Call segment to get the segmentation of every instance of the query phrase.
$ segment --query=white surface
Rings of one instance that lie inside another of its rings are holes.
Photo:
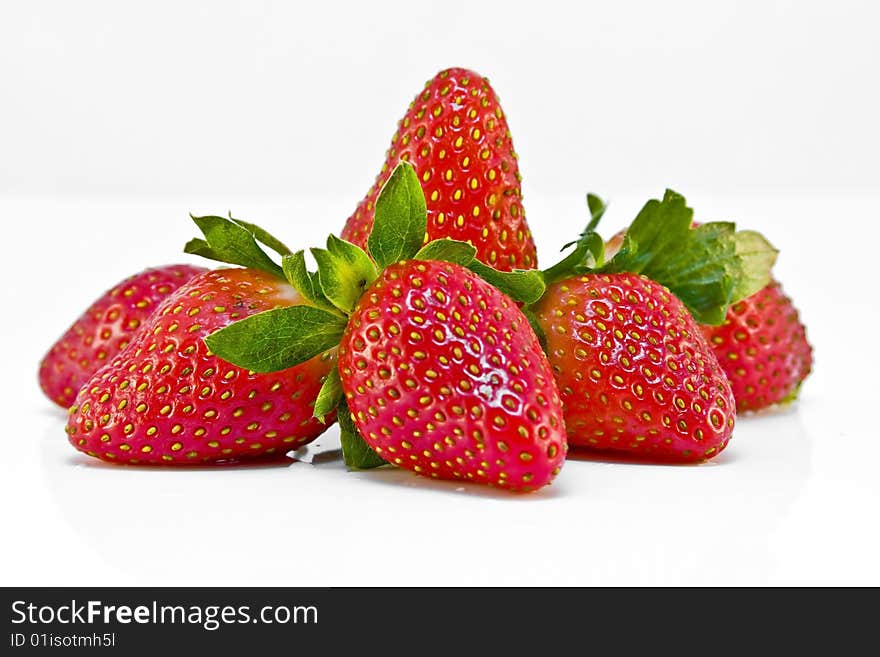
[[[193,234],[184,211],[209,209],[187,199],[159,202],[140,199],[57,201],[2,197],[0,212],[35,240],[46,221],[59,233],[45,243],[35,270],[23,250],[6,251],[2,293],[5,373],[0,381],[4,426],[0,485],[4,534],[0,574],[2,584],[254,584],[258,585],[429,584],[880,584],[879,477],[880,448],[875,421],[877,360],[870,335],[846,324],[846,317],[858,312],[868,328],[880,325],[880,313],[867,285],[848,285],[839,275],[869,276],[872,227],[851,245],[853,256],[845,267],[829,267],[829,236],[814,228],[834,217],[862,222],[880,202],[877,197],[692,197],[699,216],[715,213],[761,227],[784,250],[776,271],[801,308],[816,350],[816,371],[804,387],[802,402],[783,414],[741,419],[729,448],[714,461],[695,467],[637,465],[597,461],[569,461],[553,486],[528,497],[420,479],[407,472],[349,473],[332,450],[339,447],[336,429],[328,431],[302,459],[319,461],[291,463],[288,467],[188,470],[109,467],[72,450],[63,432],[64,414],[40,396],[35,380],[38,359],[69,321],[109,281],[156,260],[179,261],[178,246]],[[333,200],[298,198],[240,201],[231,206],[242,216],[314,245],[325,227],[344,215]],[[526,198],[528,211],[542,245],[561,243],[561,225],[577,226],[583,211],[580,197]],[[629,219],[638,202],[622,197],[609,210],[609,230]],[[121,224],[153,226],[144,239],[130,245],[119,235]],[[124,253],[102,256],[102,248],[124,248]],[[549,247],[539,254],[549,263]]]
[[[878,305],[874,296],[880,194],[876,2],[603,3],[449,3],[340,4],[336,3],[167,3],[59,2],[3,3],[0,11],[0,209],[5,239],[0,263],[3,345],[0,480],[0,584],[193,585],[540,584],[880,584],[880,487],[876,395]],[[80,455],[65,442],[63,413],[42,398],[36,383],[37,364],[46,349],[95,296],[122,277],[147,266],[185,260],[180,246],[195,233],[185,214],[233,211],[298,246],[316,245],[341,224],[370,185],[399,115],[426,78],[447,65],[467,65],[491,77],[508,115],[524,177],[525,207],[544,265],[584,224],[583,191],[594,190],[613,201],[604,227],[611,233],[668,184],[686,195],[700,219],[733,219],[764,232],[782,251],[776,272],[801,309],[816,351],[816,368],[797,406],[783,414],[740,420],[728,451],[708,464],[689,468],[570,460],[552,487],[527,497],[422,480],[406,472],[348,473],[334,453],[339,437],[333,428],[307,454],[287,467],[190,470],[117,468]]]

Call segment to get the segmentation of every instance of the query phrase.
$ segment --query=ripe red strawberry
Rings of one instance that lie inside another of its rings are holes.
[[[549,284],[543,298],[531,308],[545,336],[548,355],[561,392],[570,444],[601,450],[624,451],[647,459],[692,462],[714,457],[728,445],[734,425],[736,409],[730,385],[698,323],[720,323],[729,305],[766,285],[776,252],[760,234],[736,230],[732,223],[715,222],[691,229],[693,213],[681,196],[668,189],[663,199],[649,201],[627,230],[606,243],[594,230],[606,208],[597,196],[587,196],[593,218],[573,252],[544,273]]]
[[[335,365],[333,354],[317,356],[299,366],[273,374],[256,374],[229,364],[210,353],[202,338],[238,319],[275,308],[302,304],[302,297],[283,280],[257,269],[223,269],[200,274],[166,298],[120,353],[88,381],[78,395],[67,426],[70,441],[78,450],[107,461],[170,465],[188,465],[285,453],[314,439],[327,427],[312,416],[312,407],[324,377]]]
[[[812,367],[812,349],[806,337],[806,331],[792,302],[784,293],[779,283],[773,280],[769,285],[729,307],[722,325],[701,325],[702,330],[730,382],[739,412],[763,410],[774,405],[794,401],[802,383],[810,374]],[[626,230],[621,230],[605,243],[606,258],[616,253],[623,247]],[[697,228],[700,224],[693,221],[690,227]]]
[[[526,269],[537,267],[536,249],[523,212],[518,165],[506,119],[494,91],[486,79],[471,71],[459,68],[452,68],[440,72],[413,101],[395,133],[385,162],[373,186],[348,220],[341,234],[343,239],[365,248],[373,224],[377,198],[383,186],[400,160],[407,161],[416,168],[426,198],[428,219],[426,241],[447,237],[475,245],[478,259],[499,270]]]
[[[534,310],[546,335],[548,355],[559,386],[570,444],[604,450],[622,450],[658,460],[699,461],[716,455],[728,444],[734,425],[735,410],[730,385],[688,310],[668,289],[642,276],[631,274],[590,274],[561,281],[551,285]]]
[[[774,282],[731,307],[722,326],[703,326],[702,330],[730,381],[739,411],[757,411],[795,398],[802,382],[812,370],[812,350],[797,311],[778,283]]]
[[[350,467],[367,468],[386,464],[386,460],[424,476],[493,485],[517,491],[533,490],[549,483],[561,467],[567,449],[561,406],[550,367],[529,322],[517,304],[535,301],[544,289],[542,274],[536,271],[500,272],[476,260],[474,245],[444,238],[423,246],[427,214],[419,179],[412,165],[403,162],[396,167],[376,201],[376,219],[366,243],[368,251],[330,235],[326,249],[312,249],[319,271],[309,273],[301,256],[284,260],[285,275],[315,307],[284,309],[247,318],[210,335],[206,340],[215,354],[242,367],[271,371],[285,368],[338,344],[340,365],[327,378],[317,398],[314,413],[318,418],[338,406],[344,459]]]
[[[386,460],[425,476],[491,484],[515,490],[531,490],[547,484],[560,470],[566,450],[562,411],[550,367],[527,320],[514,301],[463,267],[449,263],[412,260],[388,266],[365,292],[352,313],[339,347],[339,366],[344,394],[358,430],[369,445]]]
[[[41,388],[48,398],[66,409],[72,404],[77,392],[96,370],[105,365],[125,347],[143,322],[155,309],[159,302],[197,274],[205,271],[204,268],[185,265],[170,265],[148,269],[125,279],[101,296],[80,316],[51,348],[40,363],[39,380]]]

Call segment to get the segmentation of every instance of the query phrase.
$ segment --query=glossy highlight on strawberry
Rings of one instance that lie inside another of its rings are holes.
[[[600,450],[622,451],[652,460],[698,461],[717,456],[727,445],[734,427],[735,405],[730,386],[700,329],[682,303],[662,285],[636,274],[589,274],[552,284],[534,310],[546,335],[548,355],[559,386],[570,444]]]
[[[351,316],[339,349],[339,367],[345,396],[356,426],[369,445],[386,460],[424,476],[488,484],[524,492],[546,485],[560,470],[566,450],[562,410],[550,367],[524,315],[512,300],[463,267],[449,263],[413,260],[388,266],[365,292]]]
[[[327,373],[336,365],[332,351],[295,367],[271,374],[259,374],[231,365],[209,352],[203,337],[237,320],[274,308],[291,306],[303,302],[298,293],[279,278],[255,269],[223,269],[200,274],[165,299],[132,339],[129,345],[85,384],[71,409],[67,429],[71,444],[83,453],[112,462],[135,464],[188,465],[279,455],[314,440],[327,427],[312,416],[313,401]]]
[[[477,259],[501,271],[537,267],[536,249],[523,210],[519,168],[506,118],[495,93],[486,78],[463,68],[450,68],[439,73],[413,101],[394,135],[384,164],[373,186],[348,220],[341,234],[344,239],[364,248],[373,225],[377,197],[399,160],[407,161],[414,166],[424,191],[427,207],[427,241],[445,237],[470,243],[477,248]]]
[[[48,398],[66,409],[72,404],[78,391],[96,370],[104,366],[126,347],[141,325],[163,299],[205,269],[188,265],[169,265],[145,270],[125,279],[106,292],[89,307],[52,346],[40,363],[39,372],[40,387]]]
[[[703,332],[730,381],[739,411],[755,411],[792,400],[796,397],[800,386],[812,370],[812,350],[796,308],[776,280],[769,285],[731,307],[722,326],[703,326]]]

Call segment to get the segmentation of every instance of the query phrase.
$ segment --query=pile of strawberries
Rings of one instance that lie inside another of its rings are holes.
[[[52,347],[40,367],[40,386],[51,400],[70,409],[67,431],[71,445],[90,456],[121,464],[193,465],[279,456],[310,442],[338,419],[345,462],[353,469],[395,465],[423,476],[487,484],[516,491],[536,490],[559,474],[569,449],[611,451],[654,462],[698,462],[717,456],[730,442],[737,411],[755,411],[793,400],[811,369],[811,349],[796,310],[770,275],[777,251],[758,233],[723,222],[695,223],[684,198],[672,191],[647,203],[628,229],[606,242],[596,231],[606,206],[590,194],[590,222],[560,262],[541,272],[522,204],[518,166],[505,116],[487,79],[464,69],[448,69],[429,81],[401,120],[378,178],[339,234],[310,252],[317,269],[311,272],[303,250],[295,252],[257,226],[231,217],[193,217],[202,236],[187,243],[185,251],[233,266],[211,270],[184,265],[152,268],[126,279],[96,301]]]

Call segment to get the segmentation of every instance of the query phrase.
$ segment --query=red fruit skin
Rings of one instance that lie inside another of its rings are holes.
[[[340,236],[364,248],[373,224],[376,200],[382,187],[400,160],[406,160],[413,165],[420,178],[426,199],[428,220],[426,241],[445,237],[472,243],[477,251],[477,258],[502,271],[537,268],[536,249],[524,215],[518,165],[506,119],[495,93],[486,78],[466,69],[450,68],[439,73],[413,101],[394,135],[383,166],[373,186],[348,220]]]
[[[116,463],[172,465],[194,465],[283,454],[315,439],[336,418],[328,416],[326,425],[312,417],[313,404],[324,378],[336,362],[331,351],[287,370],[261,375],[229,364],[210,353],[203,339],[209,334],[237,320],[273,308],[301,303],[300,295],[285,282],[261,271],[249,269],[221,269],[200,274],[164,300],[123,351],[109,364],[96,372],[81,390],[70,412],[67,430],[71,444],[88,455]]]
[[[78,391],[97,369],[105,365],[127,345],[144,320],[154,311],[159,302],[192,278],[207,269],[186,265],[170,265],[147,269],[123,280],[96,300],[51,347],[40,363],[38,378],[41,389],[49,399],[60,406],[67,408],[72,404]]]
[[[339,366],[344,391],[354,421],[364,439],[386,460],[423,476],[493,485],[516,491],[531,491],[549,483],[562,467],[567,447],[560,401],[550,367],[531,328],[515,302],[461,266],[439,262],[409,261],[388,266],[361,298],[351,317],[339,347]]]
[[[656,461],[695,462],[717,456],[727,445],[734,427],[735,407],[730,385],[699,328],[683,304],[666,288],[642,276],[631,274],[596,274],[568,279],[551,285],[535,309],[540,326],[546,332],[549,358],[559,387],[570,445],[594,449],[619,451]]]
[[[703,332],[730,381],[739,412],[757,411],[794,399],[802,382],[812,371],[812,348],[807,340],[805,327],[800,321],[798,312],[777,281],[772,281],[768,286],[730,308],[722,326],[702,326]]]

